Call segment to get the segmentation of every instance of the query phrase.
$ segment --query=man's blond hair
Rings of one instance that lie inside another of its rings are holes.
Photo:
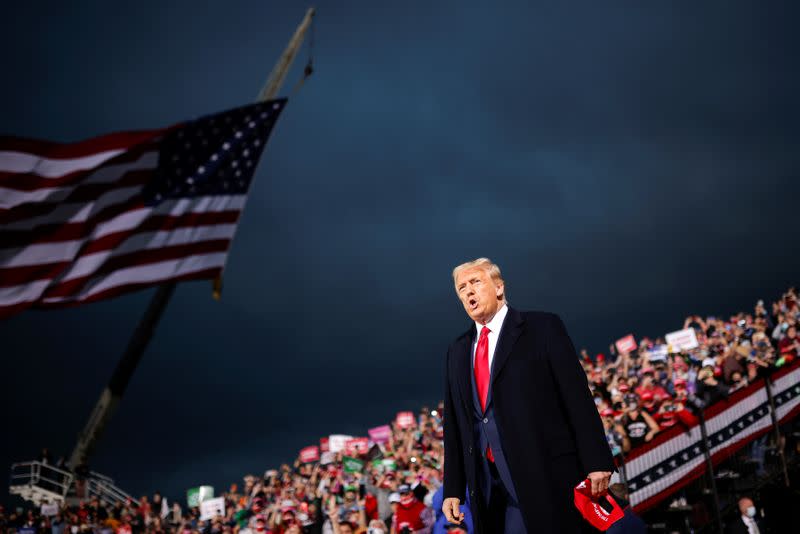
[[[486,257],[482,257],[471,261],[463,263],[455,267],[452,272],[454,282],[454,286],[457,282],[457,277],[460,272],[477,268],[483,269],[494,281],[504,283],[499,266]]]

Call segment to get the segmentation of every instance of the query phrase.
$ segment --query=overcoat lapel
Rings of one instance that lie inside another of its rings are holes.
[[[475,336],[475,328],[474,324],[462,338],[458,348],[458,354],[456,355],[457,369],[457,378],[462,400],[467,410],[471,410],[470,406],[473,398],[472,385],[471,351],[471,347]]]
[[[506,317],[505,317],[493,358],[490,383],[493,385],[496,378],[502,370],[517,340],[522,332],[524,321],[521,314],[516,310],[509,307]],[[490,387],[490,397],[492,388],[494,387]]]

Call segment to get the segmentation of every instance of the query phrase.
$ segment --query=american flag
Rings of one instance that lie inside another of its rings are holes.
[[[279,99],[241,107],[158,130],[115,133],[68,145],[36,140],[0,137],[0,319],[31,307],[44,308],[68,306],[99,300],[169,281],[214,278],[221,274],[261,151],[287,100]]]

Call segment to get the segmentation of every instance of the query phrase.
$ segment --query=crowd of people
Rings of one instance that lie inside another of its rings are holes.
[[[387,439],[360,450],[353,458],[342,451],[323,450],[313,461],[301,462],[301,458],[259,476],[247,475],[241,485],[233,484],[223,494],[225,514],[202,520],[200,507],[169,503],[159,494],[109,506],[96,498],[84,500],[77,505],[24,510],[0,510],[0,533],[39,534],[75,534],[92,531],[101,534],[343,534],[472,533],[470,509],[464,504],[465,521],[460,526],[448,524],[442,514],[443,424],[442,405],[423,408],[413,418],[413,424],[391,423]],[[642,338],[634,349],[618,350],[624,345],[612,345],[608,354],[589,355],[584,349],[579,357],[614,455],[624,455],[673,425],[692,423],[692,406],[711,404],[767,372],[793,362],[800,352],[797,325],[800,314],[797,292],[793,287],[768,308],[759,300],[752,313],[743,312],[730,317],[687,317],[682,328],[692,328],[698,345],[690,350],[677,350],[661,338]]]
[[[728,318],[691,316],[685,319],[683,328],[693,330],[697,346],[690,350],[679,350],[667,344],[664,338],[642,338],[634,351],[619,351],[615,345],[610,346],[610,358],[601,353],[591,358],[584,349],[581,354],[582,362],[605,429],[608,442],[615,455],[624,454],[651,440],[660,432],[675,425],[694,423],[693,409],[715,403],[760,377],[796,360],[800,351],[800,340],[797,336],[797,323],[800,318],[800,309],[796,290],[792,287],[768,309],[760,300],[752,313],[742,312]]]

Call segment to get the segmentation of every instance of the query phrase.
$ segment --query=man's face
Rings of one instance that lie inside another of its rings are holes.
[[[461,271],[456,278],[456,290],[459,298],[468,316],[477,322],[484,324],[493,318],[503,302],[504,286],[503,282],[495,282],[483,268],[475,268]]]
[[[750,506],[754,506],[754,504],[752,500],[748,498],[742,498],[739,502],[739,508],[742,515],[745,515],[747,510]]]

